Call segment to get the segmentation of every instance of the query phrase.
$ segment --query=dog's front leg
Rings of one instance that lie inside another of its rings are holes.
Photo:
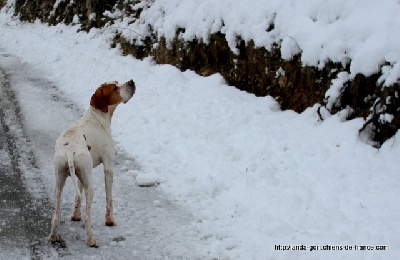
[[[108,226],[116,226],[116,222],[114,221],[113,212],[112,192],[113,177],[113,173],[112,168],[106,166],[104,167],[105,181],[106,201],[106,213],[105,217],[106,219],[105,224]]]

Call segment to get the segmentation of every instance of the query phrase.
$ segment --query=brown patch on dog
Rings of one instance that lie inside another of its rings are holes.
[[[117,86],[118,82],[115,81],[115,83],[105,83],[100,86],[95,92],[92,96],[91,99],[90,105],[95,108],[100,110],[105,113],[109,112],[108,111],[108,106],[110,105],[114,105],[119,103],[122,102],[122,98],[120,95],[120,87]]]

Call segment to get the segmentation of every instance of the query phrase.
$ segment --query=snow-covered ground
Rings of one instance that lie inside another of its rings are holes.
[[[394,259],[399,255],[400,213],[397,200],[400,195],[400,181],[398,177],[400,145],[398,134],[378,150],[359,140],[358,131],[364,122],[360,119],[343,122],[340,114],[329,116],[322,123],[318,119],[315,106],[300,114],[289,111],[280,111],[278,104],[271,97],[256,97],[226,85],[220,75],[201,77],[190,71],[182,72],[170,65],[156,65],[149,59],[141,61],[121,56],[118,49],[110,49],[109,39],[113,36],[107,29],[93,30],[88,33],[76,33],[78,28],[61,25],[50,27],[39,23],[29,24],[17,22],[4,12],[0,16],[0,46],[9,53],[15,55],[55,85],[82,110],[86,109],[93,91],[103,82],[113,80],[122,82],[132,79],[136,82],[137,92],[130,102],[118,108],[113,119],[112,132],[118,148],[134,158],[139,167],[133,170],[122,167],[126,175],[115,176],[124,180],[114,184],[122,195],[116,198],[116,209],[123,217],[118,223],[128,230],[127,223],[134,223],[125,212],[126,200],[131,208],[135,199],[129,192],[128,185],[135,186],[135,176],[161,182],[158,188],[179,206],[191,212],[193,218],[185,233],[196,246],[201,257],[211,259]],[[388,245],[389,251],[355,250],[354,245],[364,246]],[[307,251],[275,250],[277,245],[305,245]],[[342,245],[344,250],[309,250],[316,245]],[[52,187],[51,178],[43,177],[50,191]],[[134,247],[136,241],[126,240],[125,247]],[[53,127],[49,116],[49,125],[39,126],[48,130]],[[162,201],[154,201],[154,206],[163,208]],[[43,113],[53,108],[43,104]],[[352,250],[345,250],[346,245],[353,246]],[[30,102],[27,94],[23,102]],[[181,250],[172,245],[170,250]],[[103,192],[100,188],[95,197]]]

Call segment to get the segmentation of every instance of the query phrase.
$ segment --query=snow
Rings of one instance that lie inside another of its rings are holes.
[[[340,104],[336,104],[337,101],[341,93],[344,83],[345,83],[349,80],[349,76],[347,72],[340,72],[337,77],[336,79],[332,80],[331,86],[325,94],[327,101],[326,107],[329,111],[330,110],[336,105],[340,108]]]
[[[392,120],[394,119],[394,116],[390,114],[384,113],[386,114],[381,114],[379,120],[382,123],[387,123],[385,122],[389,123],[393,121]]]
[[[280,111],[279,106],[271,97],[256,97],[227,85],[219,74],[203,78],[191,71],[182,72],[170,65],[155,65],[150,58],[140,61],[130,57],[123,57],[118,49],[110,49],[111,29],[91,30],[88,34],[64,25],[49,27],[38,22],[31,24],[19,22],[3,11],[0,15],[0,47],[18,57],[64,92],[66,97],[82,110],[87,109],[92,92],[102,83],[112,80],[123,82],[133,79],[138,89],[132,100],[118,108],[113,117],[112,130],[117,147],[132,156],[141,167],[137,170],[121,166],[126,173],[114,186],[122,197],[115,197],[116,203],[122,205],[136,199],[130,195],[129,185],[134,186],[139,179],[160,183],[157,187],[175,203],[191,212],[192,218],[186,235],[198,248],[199,258],[214,259],[396,259],[399,253],[400,214],[397,199],[400,195],[398,172],[400,162],[397,158],[400,151],[399,133],[378,150],[359,140],[358,131],[365,121],[359,119],[343,122],[341,115],[326,115],[322,123],[317,114],[318,106],[311,107],[301,114],[290,111]],[[249,1],[245,4],[238,1],[222,1],[232,14],[223,11],[215,1],[155,1],[149,10],[143,11],[146,19],[152,18],[157,32],[171,38],[176,26],[186,26],[185,38],[204,37],[211,25],[215,30],[222,29],[230,38],[239,33],[246,41],[253,37],[258,46],[271,44],[273,35],[282,40],[289,57],[301,50],[304,64],[318,64],[329,58],[339,62],[351,58],[351,75],[340,74],[331,91],[336,96],[342,84],[355,72],[372,73],[383,60],[391,62],[385,73],[387,79],[398,75],[399,41],[394,41],[398,34],[398,1],[317,1],[300,2],[290,1]],[[374,245],[389,245],[388,251],[338,250],[310,250],[310,246],[321,245]],[[134,255],[135,241],[128,239],[124,241],[108,241],[109,248],[99,248],[99,255],[112,248],[127,249]],[[125,216],[120,220],[125,235],[132,231],[130,216],[122,213],[129,210],[122,207],[116,209],[116,215]],[[306,245],[308,251],[276,250],[279,245]],[[54,131],[53,119],[49,115],[48,122],[34,127]],[[153,207],[160,211],[165,210],[163,199],[151,199]],[[265,35],[265,27],[273,18],[276,28]],[[175,14],[157,17],[151,8]],[[166,242],[165,247],[184,252],[183,248]],[[159,224],[153,224],[154,229],[165,229]],[[29,91],[22,100],[29,103]],[[381,42],[379,46],[370,53],[375,43]],[[222,15],[225,25],[217,22]],[[200,10],[193,8],[194,4],[201,5]],[[53,184],[49,180],[46,184],[51,189]],[[386,41],[379,42],[384,33]],[[390,115],[385,115],[384,120],[390,120]],[[107,230],[102,235],[117,231]],[[296,39],[296,45],[287,42]],[[35,120],[26,119],[33,125]],[[42,104],[45,113],[47,104]],[[140,210],[150,212],[156,209]]]
[[[158,37],[165,37],[168,43],[173,40],[178,28],[185,28],[184,32],[178,36],[184,40],[190,41],[196,38],[208,42],[210,33],[214,33],[220,31],[226,35],[226,39],[232,51],[237,52],[237,38],[239,37],[247,42],[253,40],[256,47],[264,47],[269,50],[276,44],[280,45],[282,58],[290,59],[297,54],[301,53],[301,60],[304,65],[323,67],[328,60],[341,63],[345,66],[350,63],[351,78],[360,73],[368,76],[381,71],[381,67],[387,62],[390,70],[385,81],[385,85],[390,85],[398,81],[400,74],[400,15],[400,3],[396,0],[322,0],[290,1],[272,0],[268,1],[254,0],[245,1],[225,0],[198,0],[194,1],[176,0],[156,0],[147,5],[142,1],[133,8],[143,9],[139,19],[127,17],[116,23],[116,28],[126,28],[130,30],[120,30],[127,39],[143,40],[145,35],[149,34],[149,28],[152,28]]]
[[[140,174],[136,176],[136,185],[141,186],[150,186],[157,185],[162,182],[161,181],[159,176],[154,174],[148,173],[140,173]]]

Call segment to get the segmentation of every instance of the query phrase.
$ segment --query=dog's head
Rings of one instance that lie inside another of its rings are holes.
[[[133,79],[123,84],[119,84],[117,81],[107,82],[101,85],[95,92],[92,96],[91,99],[90,105],[95,108],[100,110],[105,113],[109,112],[108,111],[108,106],[117,105],[121,103],[121,102],[125,103],[129,101],[135,92],[136,88]]]

